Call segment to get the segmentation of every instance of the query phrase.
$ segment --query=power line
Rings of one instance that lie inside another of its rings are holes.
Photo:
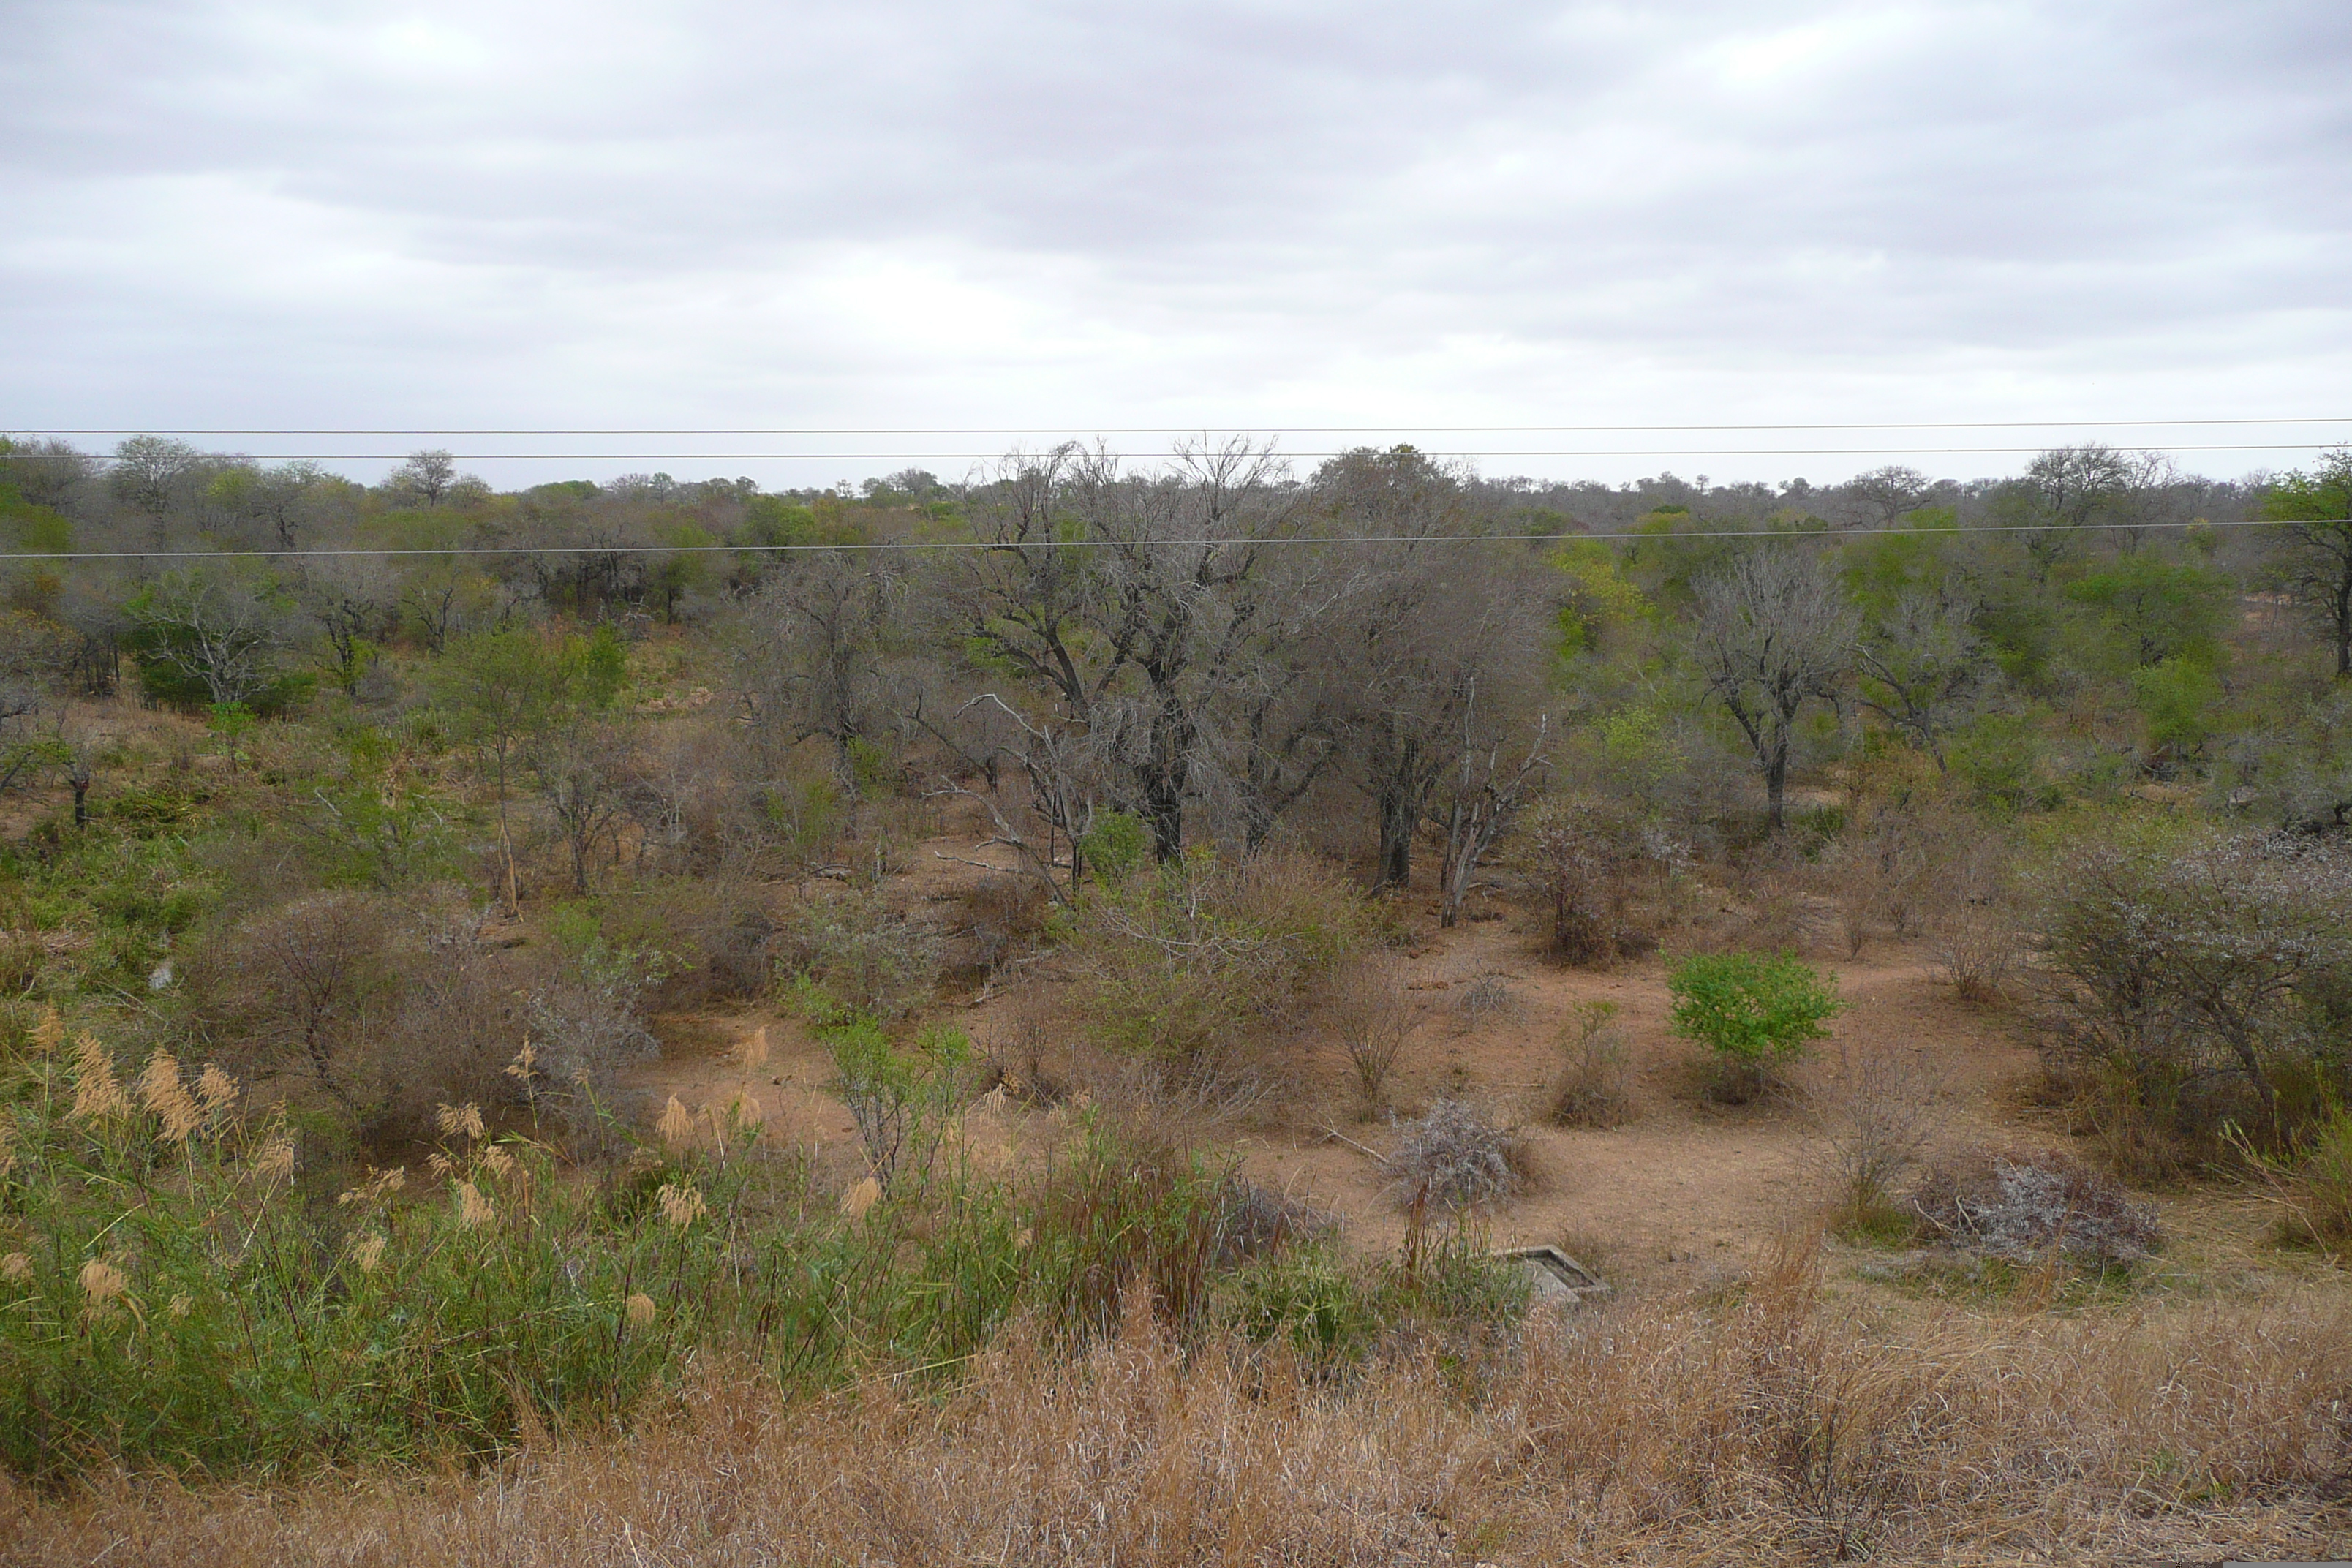
[[[1718,448],[1425,450],[1420,455],[1433,458],[1822,458],[1983,455],[2011,456],[2045,450],[2041,445],[2021,446],[1895,447],[1827,448]],[[998,461],[1008,456],[1003,452],[485,452],[447,454],[453,462],[538,461],[572,463],[623,462],[831,462]],[[237,455],[259,460],[403,461],[413,454],[399,452],[274,452]],[[2170,444],[2162,449],[2181,452],[2256,452],[2311,450],[2319,443],[2302,442]],[[1349,456],[1360,448],[1270,452],[1277,458],[1328,458]],[[93,460],[116,463],[120,458],[99,453]],[[1136,455],[1109,452],[1109,457],[1128,461]],[[1169,455],[1154,453],[1149,460],[1160,460]]]
[[[2352,423],[2350,416],[2235,416],[2163,419],[1941,421],[1739,424],[1528,425],[1442,425],[1380,424],[1303,426],[1270,426],[1249,428],[1301,435],[1412,432],[1429,434],[1500,433],[1600,434],[1876,430],[2100,428],[2143,428],[2275,425],[2330,425]],[[55,436],[152,435],[221,437],[299,436],[474,437],[656,437],[1065,436],[1079,426],[1046,427],[966,427],[596,428],[228,428],[115,427],[37,431],[32,434]],[[1214,426],[1097,427],[1095,435],[1188,435],[1218,428]]]
[[[41,561],[394,558],[402,557],[689,554],[1015,551],[1147,545],[1333,545],[1672,541],[1738,539],[1763,542],[1842,541],[1874,537],[1939,537],[1962,534],[2031,532],[2081,532],[2282,525],[2273,520],[2243,519],[2136,523],[1961,525],[1906,530],[1738,530],[1521,534],[1337,535],[1273,535],[1217,541],[1197,540],[1141,541],[1105,538],[1019,541],[912,541],[691,545],[572,545],[330,548],[291,551],[242,549],[95,552],[0,552],[0,562]],[[2352,523],[2350,518],[2293,521],[2325,526]]]

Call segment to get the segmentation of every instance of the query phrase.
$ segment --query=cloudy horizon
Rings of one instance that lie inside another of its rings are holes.
[[[1483,472],[1621,480],[1653,472],[1825,482],[1892,460],[1957,477],[2013,471],[2033,447],[2086,437],[2161,448],[2217,477],[2296,464],[2352,424],[2137,427],[2082,421],[2337,418],[2352,321],[2345,255],[2352,35],[2339,6],[2020,4],[1355,6],[754,5],[292,5],[261,3],[19,6],[1,68],[3,430],[429,430],[499,484],[655,468],[803,486],[920,465],[954,476],[961,454],[1105,429],[1276,431],[1294,455],[1392,437],[1472,453]],[[491,438],[457,431],[554,429],[975,431],[946,437]],[[1575,433],[1508,427],[1949,423],[2042,421],[2006,430]],[[323,452],[372,479],[399,438],[208,437],[264,455]]]

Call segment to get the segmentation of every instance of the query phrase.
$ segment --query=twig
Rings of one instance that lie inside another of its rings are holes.
[[[1339,1141],[1386,1168],[1391,1168],[1391,1162],[1386,1157],[1351,1139],[1327,1125],[1323,1130],[1326,1141]]]

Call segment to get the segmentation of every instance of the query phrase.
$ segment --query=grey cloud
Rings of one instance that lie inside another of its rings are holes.
[[[1828,418],[2200,411],[2262,386],[2261,410],[2308,411],[2337,384],[2326,366],[2349,345],[2344,254],[2351,36],[2336,4],[1465,5],[86,5],[32,8],[0,61],[0,197],[18,218],[0,241],[0,318],[14,363],[0,419],[18,426],[233,422],[980,423],[1053,416],[1112,426],[1189,414],[1221,422],[1738,417],[1764,406]]]

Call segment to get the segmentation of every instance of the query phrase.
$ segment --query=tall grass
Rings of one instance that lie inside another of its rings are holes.
[[[595,1426],[626,1414],[697,1358],[723,1353],[801,1390],[829,1387],[878,1367],[921,1381],[951,1378],[1015,1316],[1030,1315],[1072,1348],[1106,1334],[1139,1300],[1188,1340],[1213,1325],[1223,1279],[1290,1235],[1225,1168],[1084,1121],[1045,1177],[1024,1184],[983,1181],[950,1152],[870,1202],[844,1205],[813,1189],[803,1162],[762,1146],[756,1103],[665,1117],[663,1147],[603,1173],[570,1168],[530,1137],[491,1134],[473,1106],[443,1108],[440,1145],[421,1172],[368,1172],[344,1184],[302,1170],[298,1141],[277,1112],[247,1113],[236,1086],[215,1068],[193,1074],[160,1050],[132,1073],[87,1034],[68,1046],[53,1016],[0,1089],[0,1467],[50,1477],[100,1464],[222,1473],[485,1454],[525,1432]]]
[[[1565,1333],[1530,1333],[1517,1359],[1471,1383],[1433,1357],[1385,1357],[1354,1377],[1325,1379],[1280,1336],[1260,1348],[1221,1336],[1191,1345],[1144,1312],[1073,1357],[1044,1333],[1008,1331],[944,1394],[877,1375],[811,1403],[737,1365],[704,1366],[628,1438],[544,1445],[490,1473],[389,1485],[335,1481],[272,1492],[99,1482],[61,1503],[0,1498],[0,1531],[25,1564],[205,1562],[215,1568],[297,1561],[540,1565],[982,1563],[1032,1565],[1306,1563],[1341,1564],[2106,1561],[2339,1557],[2352,1532],[2341,1493],[2348,1453],[2341,1405],[2352,1389],[2352,1318],[2307,1296],[2253,1305],[2210,1300],[2133,1313],[1994,1321],[1946,1310],[1883,1317],[1822,1294],[1801,1247],[1733,1298],[1625,1295]]]

